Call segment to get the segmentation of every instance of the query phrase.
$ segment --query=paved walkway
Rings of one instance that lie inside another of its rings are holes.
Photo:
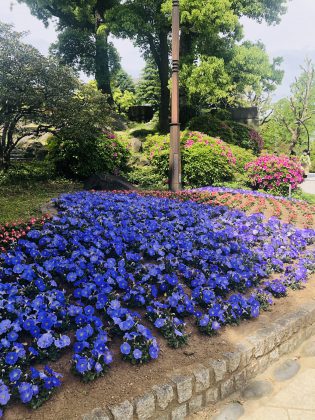
[[[315,336],[305,343],[294,353],[279,360],[276,364],[272,366],[265,372],[253,380],[241,393],[235,394],[227,402],[220,405],[216,412],[205,410],[192,416],[190,420],[234,420],[238,419],[243,420],[315,420]]]
[[[302,190],[307,193],[314,194],[315,194],[315,173],[310,173],[308,177],[305,181],[301,186]]]

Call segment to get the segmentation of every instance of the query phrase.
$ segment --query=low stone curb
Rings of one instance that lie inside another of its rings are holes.
[[[242,344],[239,344],[233,352],[223,354],[221,360],[210,359],[197,366],[193,366],[190,373],[177,374],[169,379],[167,383],[154,385],[147,393],[130,401],[127,400],[119,404],[103,408],[97,408],[82,416],[82,420],[128,420],[134,419],[181,420],[207,406],[212,405],[224,399],[245,386],[247,382],[263,371],[282,356],[293,351],[304,341],[315,334],[315,302],[294,313],[285,316],[270,324],[266,327],[258,330],[256,334],[245,337]]]

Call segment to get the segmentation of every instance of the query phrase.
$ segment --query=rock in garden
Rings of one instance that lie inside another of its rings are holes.
[[[129,142],[131,148],[134,153],[137,153],[141,151],[142,149],[142,142],[140,140],[136,138],[131,138]]]
[[[45,204],[41,206],[41,210],[42,214],[46,215],[48,214],[53,216],[54,215],[58,214],[58,210],[55,206],[53,202],[49,201],[51,202],[45,203]]]
[[[312,339],[314,340],[308,342],[303,346],[301,354],[305,357],[315,357],[315,339]]]
[[[271,393],[273,388],[270,382],[266,381],[253,381],[243,390],[242,395],[245,399],[258,399]]]
[[[284,381],[289,379],[296,375],[297,373],[300,369],[300,364],[295,360],[287,360],[281,364],[276,367],[274,371],[274,378],[279,381]]]
[[[96,174],[91,176],[85,181],[84,186],[84,190],[106,190],[110,191],[117,190],[136,190],[137,188],[122,177],[113,175],[105,174]]]
[[[240,403],[231,403],[225,407],[219,414],[215,416],[212,420],[234,420],[238,419],[243,415],[245,411],[243,407]]]

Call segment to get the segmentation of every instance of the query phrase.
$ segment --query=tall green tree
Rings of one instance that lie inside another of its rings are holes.
[[[54,47],[68,64],[71,63],[76,67],[89,73],[94,72],[98,87],[103,93],[108,94],[111,102],[112,100],[112,95],[110,79],[110,64],[112,48],[108,40],[110,32],[109,25],[106,19],[106,15],[109,10],[118,3],[118,0],[75,0],[68,1],[53,0],[17,0],[28,5],[32,13],[40,19],[47,25],[51,19],[57,18],[57,28],[60,33],[58,42]]]
[[[170,48],[169,39],[169,35],[171,27],[169,19],[162,10],[163,0],[126,0],[120,5],[113,9],[108,15],[111,22],[111,27],[115,35],[124,38],[130,38],[142,51],[146,58],[151,57],[154,59],[158,71],[160,83],[160,92],[159,123],[161,131],[168,131],[169,127],[169,114],[170,92],[168,87],[170,74],[169,63]]]
[[[80,84],[73,71],[52,59],[44,57],[33,47],[23,42],[23,33],[15,32],[11,26],[0,23],[0,169],[8,169],[12,152],[22,139],[42,133],[48,132],[67,138],[72,136],[76,139],[81,136],[97,136],[109,123],[109,111],[105,95],[88,85],[84,86]]]
[[[149,104],[153,107],[154,111],[158,111],[159,107],[160,99],[160,87],[158,70],[154,60],[152,58],[148,58],[146,61],[145,67],[142,72],[141,77],[137,84],[136,89],[136,100],[139,105]]]
[[[272,143],[274,138],[281,133],[280,138],[287,146],[290,152],[296,151],[297,147],[306,142],[308,136],[307,131],[311,134],[315,131],[315,67],[311,60],[306,59],[305,63],[301,68],[301,73],[296,79],[291,88],[291,93],[290,97],[282,99],[275,104],[273,116],[264,130],[264,136]],[[276,138],[273,143],[276,143]]]
[[[245,16],[258,20],[265,20],[269,23],[277,23],[281,14],[285,11],[286,0],[256,0],[252,2],[248,0],[239,1],[225,0],[181,0],[181,60],[185,70],[184,74],[193,78],[193,71],[200,72],[199,64],[201,59],[205,60],[204,67],[211,73],[206,77],[210,80],[215,68],[211,68],[211,56],[223,60],[225,66],[234,58],[236,43],[242,39],[242,28],[239,18]],[[155,61],[159,74],[161,89],[160,114],[160,126],[165,132],[168,128],[169,100],[170,96],[168,87],[170,71],[169,67],[171,18],[172,0],[127,0],[109,12],[113,30],[116,35],[132,39],[136,45],[141,48],[145,56],[151,55]],[[188,101],[189,90],[185,83],[182,83],[181,102],[185,105]],[[217,60],[212,60],[213,64],[218,65]]]

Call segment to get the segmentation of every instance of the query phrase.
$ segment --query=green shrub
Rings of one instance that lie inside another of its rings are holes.
[[[184,150],[183,155],[184,181],[185,185],[194,188],[210,185],[216,182],[228,181],[233,179],[233,166],[227,157],[222,151],[221,148],[213,144],[206,145],[197,143]]]
[[[235,158],[229,146],[219,139],[215,139],[198,132],[185,132],[181,134],[181,142],[183,174],[183,182],[186,187],[199,187],[213,184],[215,182],[219,182],[232,180],[235,169]],[[146,143],[147,146],[152,146],[147,149],[148,156],[155,170],[161,176],[161,182],[165,183],[168,177],[169,165],[169,136],[160,136],[156,135],[150,137]]]
[[[153,166],[134,166],[130,171],[127,176],[128,180],[133,184],[144,189],[156,190],[167,189],[167,178],[163,178],[156,170]]]
[[[230,145],[230,147],[234,156],[235,156],[236,160],[235,166],[238,173],[244,174],[246,164],[252,161],[256,158],[253,152],[251,151],[235,145]]]
[[[197,130],[213,137],[217,137],[230,144],[233,144],[246,149],[252,150],[255,154],[259,154],[263,148],[263,140],[259,133],[253,129],[245,125],[229,120],[221,120],[217,117],[210,114],[206,114],[193,118],[188,125],[191,130]]]
[[[199,131],[213,137],[217,137],[221,139],[230,144],[234,144],[234,138],[233,131],[229,124],[225,121],[223,121],[212,115],[206,114],[207,115],[202,115],[195,117],[190,121],[189,125],[189,129],[193,131]]]
[[[123,173],[127,170],[129,154],[128,149],[111,133],[105,133],[97,138],[87,136],[81,139],[63,139],[55,137],[49,141],[48,146],[49,151],[48,158],[53,164],[57,173],[70,178],[83,179],[93,174],[102,172],[106,173],[115,174]]]
[[[54,170],[54,167],[51,162],[47,161],[34,161],[30,162],[17,162],[12,164],[8,171],[4,172],[0,171],[0,185],[8,185],[27,184],[31,184],[35,182],[44,182],[49,180],[53,180],[56,178],[56,174]]]

